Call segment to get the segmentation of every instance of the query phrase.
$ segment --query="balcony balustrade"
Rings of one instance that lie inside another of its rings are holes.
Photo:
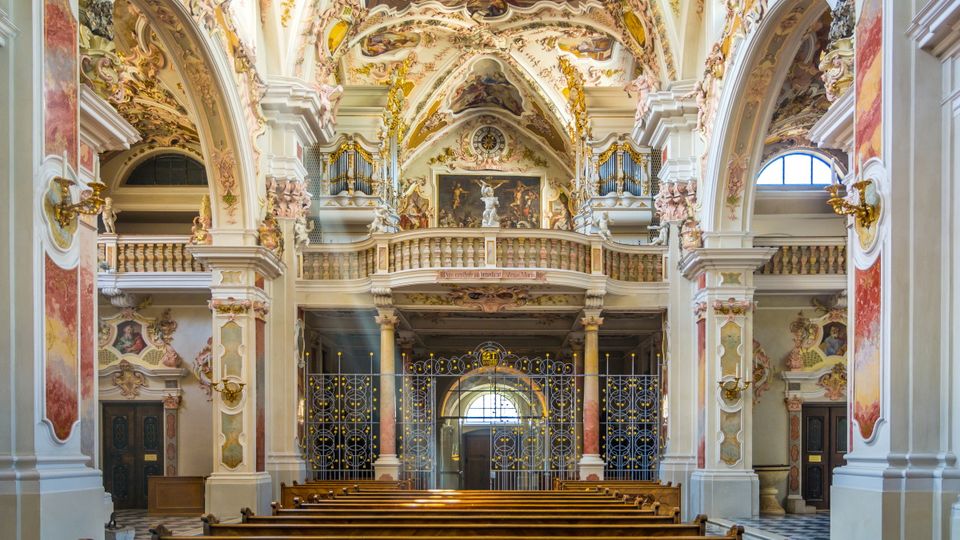
[[[133,236],[101,235],[98,241],[98,261],[101,271],[119,273],[142,272],[206,272],[207,270],[202,263],[194,259],[186,248],[189,243],[190,236]]]

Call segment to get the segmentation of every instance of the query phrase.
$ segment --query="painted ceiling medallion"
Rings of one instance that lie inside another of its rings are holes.
[[[506,141],[503,132],[492,126],[483,126],[477,130],[474,134],[472,142],[474,153],[485,158],[494,158],[499,156],[505,151]]]

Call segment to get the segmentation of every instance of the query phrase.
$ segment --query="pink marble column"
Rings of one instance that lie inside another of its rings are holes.
[[[379,457],[375,463],[375,478],[385,480],[399,480],[399,462],[396,452],[396,393],[395,346],[395,328],[398,321],[398,317],[394,309],[385,308],[380,309],[376,321],[380,326],[380,428],[379,432],[380,444],[380,452]]]
[[[599,421],[599,354],[598,331],[603,319],[599,316],[600,311],[587,311],[581,321],[584,327],[584,355],[583,430],[583,454],[580,464],[580,478],[586,480],[602,480],[604,464],[600,456],[599,447],[600,426]]]

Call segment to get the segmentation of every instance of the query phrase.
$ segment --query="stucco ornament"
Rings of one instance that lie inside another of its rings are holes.
[[[114,374],[112,380],[113,384],[120,390],[121,395],[130,399],[137,397],[140,393],[140,389],[147,386],[146,377],[141,373],[134,371],[132,363],[122,359],[119,365],[120,371]]]
[[[854,31],[856,19],[854,0],[840,0],[832,11],[832,20],[829,33],[830,44],[821,54],[819,61],[819,67],[825,87],[828,100],[832,102],[845,93],[853,83],[854,61]]]
[[[494,313],[503,311],[509,307],[518,307],[526,305],[530,297],[529,290],[521,287],[508,287],[493,286],[489,287],[454,287],[450,294],[450,298],[455,305],[476,307],[485,313]]]
[[[212,374],[213,368],[212,345],[212,337],[207,340],[206,344],[193,361],[193,372],[207,396],[208,401],[212,401]]]

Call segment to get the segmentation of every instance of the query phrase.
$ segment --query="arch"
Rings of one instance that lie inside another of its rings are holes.
[[[817,0],[771,0],[767,12],[754,29],[736,47],[733,58],[727,65],[712,131],[704,156],[703,184],[700,190],[702,207],[701,226],[708,239],[710,233],[743,233],[750,230],[755,187],[755,175],[762,157],[764,135],[775,109],[777,94],[768,90],[781,87],[804,36],[797,28],[807,28],[828,9],[827,3]]]
[[[163,2],[159,0],[129,0],[143,13],[170,54],[174,66],[182,81],[187,98],[196,114],[197,127],[211,194],[214,229],[255,229],[258,216],[258,169],[255,159],[257,151],[254,141],[245,135],[250,132],[246,124],[246,116],[233,71],[234,63],[220,43],[214,41],[214,31],[204,31],[185,5],[179,2]]]

